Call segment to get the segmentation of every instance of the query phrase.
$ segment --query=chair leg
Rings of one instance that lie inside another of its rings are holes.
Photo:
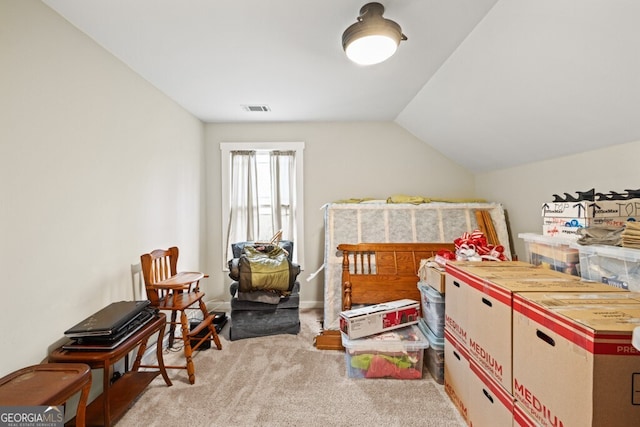
[[[182,334],[184,345],[184,353],[186,360],[186,367],[190,384],[195,384],[195,371],[194,364],[192,358],[192,353],[191,340],[189,334],[189,327],[187,315],[184,311],[181,311],[180,317],[181,319]]]
[[[222,346],[216,330],[214,325],[211,323],[208,328],[209,329],[210,337],[214,342],[216,344],[216,348],[221,351],[222,347]],[[199,302],[199,306],[205,320],[208,316],[210,316],[207,310],[206,305],[201,299]]]
[[[168,348],[173,348],[173,344],[175,336],[176,322],[177,314],[175,310],[171,312],[171,318],[169,327]]]

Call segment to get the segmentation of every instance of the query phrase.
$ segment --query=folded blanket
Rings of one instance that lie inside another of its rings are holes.
[[[287,252],[282,248],[276,245],[266,245],[264,246],[244,246],[242,257],[229,261],[230,277],[239,282],[239,291],[243,292],[264,291],[270,291],[277,292],[281,295],[289,295],[295,283],[295,279],[300,272],[300,267],[289,260]]]

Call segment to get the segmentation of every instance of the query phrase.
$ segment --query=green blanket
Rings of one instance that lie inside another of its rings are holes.
[[[268,245],[260,247],[245,246],[242,255],[239,260],[239,291],[246,292],[263,290],[270,291],[277,291],[284,295],[288,295],[292,289],[299,271],[299,267],[289,261],[287,254],[282,248],[276,245]]]

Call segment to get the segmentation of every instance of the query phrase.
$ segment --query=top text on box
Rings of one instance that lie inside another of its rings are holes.
[[[542,217],[583,218],[610,217],[636,217],[640,216],[640,198],[633,198],[635,199],[608,201],[602,201],[562,202],[547,202],[542,205]]]

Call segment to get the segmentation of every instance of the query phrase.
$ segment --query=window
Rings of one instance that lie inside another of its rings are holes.
[[[290,240],[294,242],[293,260],[302,266],[304,254],[303,227],[303,200],[302,196],[303,158],[304,143],[221,143],[222,205],[223,266],[226,268],[228,260],[232,258],[230,243],[245,241],[267,241],[281,229],[283,240]]]

